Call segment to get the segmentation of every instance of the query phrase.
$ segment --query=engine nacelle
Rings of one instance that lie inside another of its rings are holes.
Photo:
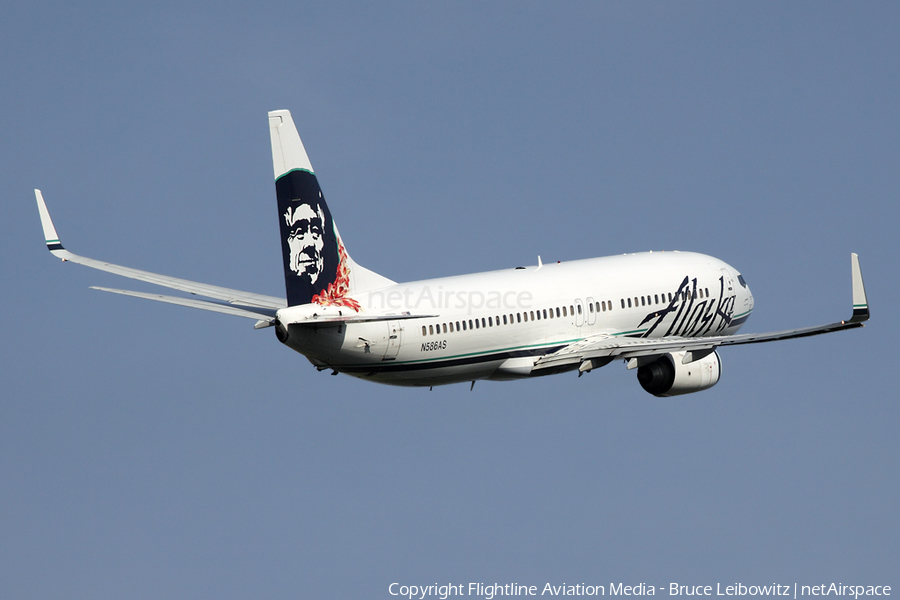
[[[639,367],[637,375],[639,381],[644,390],[658,397],[665,397],[696,392],[710,388],[718,382],[721,374],[721,363],[717,352],[713,351],[710,355],[683,365],[684,352],[669,353],[660,357],[655,361]]]

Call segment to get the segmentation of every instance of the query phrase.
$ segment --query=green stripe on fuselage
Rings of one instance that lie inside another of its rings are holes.
[[[577,338],[577,339],[558,341],[560,342],[552,342],[495,349],[447,356],[438,356],[422,359],[403,361],[393,361],[389,364],[399,365],[410,364],[417,364],[429,362],[453,360],[482,355],[484,356],[498,353],[529,349],[565,345],[579,341],[585,338]],[[362,364],[342,365],[345,367],[355,367],[370,366],[372,363],[360,363]]]

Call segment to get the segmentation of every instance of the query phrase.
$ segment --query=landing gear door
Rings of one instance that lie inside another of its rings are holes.
[[[398,354],[401,343],[401,334],[402,330],[401,323],[398,319],[397,321],[387,321],[388,331],[388,338],[384,355],[383,360],[394,360]]]

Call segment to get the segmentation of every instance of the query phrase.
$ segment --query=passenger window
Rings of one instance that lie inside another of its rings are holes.
[[[668,293],[668,302],[670,302],[671,303],[673,298],[671,293]]]
[[[460,322],[456,322],[456,329],[458,333],[460,330]]]
[[[567,316],[567,311],[566,307],[562,307],[562,315],[563,317]]]
[[[631,298],[628,298],[627,300],[628,308],[630,308],[632,307],[632,303]]]
[[[705,296],[708,298],[710,294],[709,295],[709,291],[708,288],[705,288]]]
[[[582,314],[582,309],[581,305],[577,305],[577,310],[578,314]]]
[[[621,305],[621,306],[624,310],[625,306],[625,301],[624,299],[620,299]]]
[[[543,318],[546,319],[547,319],[547,313],[546,309],[544,309],[542,310]]]
[[[486,327],[486,325],[485,318],[482,318],[481,321],[482,327]]]
[[[471,319],[468,321],[468,325],[470,330],[473,329],[473,323]]]
[[[454,332],[454,324],[455,323],[451,322],[449,324],[449,329],[451,333]]]
[[[422,332],[423,336],[426,336],[427,334],[426,326],[423,325],[422,328]]]
[[[658,295],[655,294],[654,296],[655,304],[657,304],[659,303],[659,299]]]
[[[575,310],[574,306],[570,305],[569,309],[570,315],[574,316],[575,314]]]
[[[594,308],[593,303],[589,303],[589,312],[593,313],[594,312]]]
[[[504,314],[503,317],[503,324],[506,325],[507,323],[507,315]]]
[[[445,322],[443,325],[442,323],[443,333],[447,334],[446,333],[448,332],[447,325]]]
[[[645,297],[641,296],[643,297],[640,297],[642,307],[643,306],[645,305]]]
[[[491,327],[493,327],[493,324],[492,317],[488,317],[488,325]]]
[[[466,321],[462,321],[462,327],[463,331],[467,330]]]
[[[558,307],[555,308],[556,317],[559,318],[560,316],[560,308]]]
[[[516,322],[521,323],[521,313],[516,313]]]
[[[433,329],[433,325],[429,325],[429,334],[433,335],[434,333]]]
[[[530,317],[533,322],[535,319],[534,311],[530,311]]]

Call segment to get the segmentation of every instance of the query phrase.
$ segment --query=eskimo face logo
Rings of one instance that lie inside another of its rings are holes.
[[[304,203],[295,207],[289,206],[283,215],[288,229],[287,243],[290,251],[288,268],[298,276],[307,280],[312,284],[316,283],[324,269],[324,258],[323,251],[325,243],[324,234],[325,216],[321,206]]]

